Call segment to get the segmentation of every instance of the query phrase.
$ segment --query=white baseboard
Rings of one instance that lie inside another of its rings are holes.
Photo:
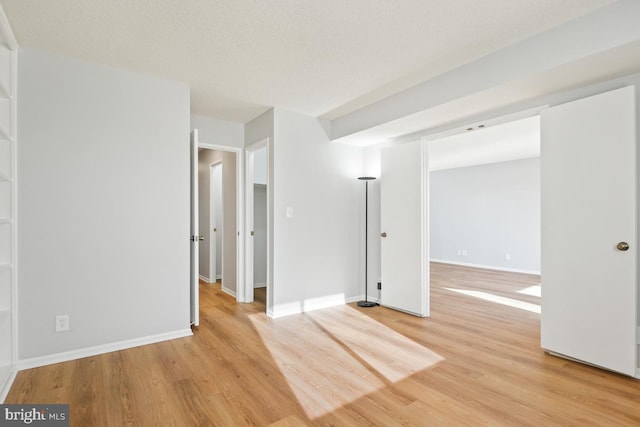
[[[332,295],[310,299],[302,301],[275,305],[272,312],[267,314],[269,317],[276,318],[282,317],[290,315],[338,306],[364,299],[364,296],[345,297],[341,294],[337,295]]]
[[[527,270],[510,268],[469,263],[445,260],[431,259],[430,262],[463,266],[476,268],[493,270],[509,272],[520,273],[527,274],[540,275],[540,271]]]
[[[171,332],[133,339],[102,345],[75,350],[43,356],[32,358],[19,360],[16,364],[17,370],[29,369],[78,359],[107,353],[164,341],[190,336],[193,334],[190,328]]]
[[[365,299],[364,293],[363,295],[356,296],[347,298],[345,299],[345,303],[351,303],[360,301]],[[373,300],[373,296],[372,298],[371,295],[369,299]]]
[[[17,371],[16,369],[12,369],[10,373],[6,379],[4,383],[0,389],[0,403],[4,403],[13,383],[16,377]]]
[[[254,288],[263,288],[267,286],[267,284],[265,283],[254,283]]]
[[[222,291],[236,298],[237,296],[236,292],[233,291],[223,286],[221,288]]]
[[[207,277],[203,275],[199,275],[199,278],[207,283],[211,283],[210,279]]]
[[[345,303],[353,303],[366,300],[365,299],[365,295],[363,293],[362,295],[355,297],[348,298]],[[376,304],[381,304],[381,300],[379,300],[377,295],[375,296],[369,295],[367,299],[368,301],[378,303]]]

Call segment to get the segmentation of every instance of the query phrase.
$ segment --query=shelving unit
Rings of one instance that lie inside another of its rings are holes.
[[[7,390],[14,372],[17,353],[16,321],[17,281],[16,267],[17,259],[17,232],[16,215],[17,211],[16,182],[17,175],[16,170],[17,161],[16,154],[16,94],[17,44],[3,10],[0,5],[0,396]]]

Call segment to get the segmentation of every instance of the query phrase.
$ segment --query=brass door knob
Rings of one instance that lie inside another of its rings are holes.
[[[386,236],[387,238],[387,233],[386,232],[382,232],[381,235],[381,237],[385,238]]]
[[[619,242],[616,246],[616,248],[620,251],[627,251],[629,248],[630,247],[628,243],[626,242]]]

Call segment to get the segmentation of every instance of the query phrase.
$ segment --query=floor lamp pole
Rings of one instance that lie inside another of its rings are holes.
[[[368,181],[376,179],[373,177],[362,176],[357,179],[365,181],[365,300],[357,303],[359,307],[372,307],[377,305],[377,303],[368,301]]]

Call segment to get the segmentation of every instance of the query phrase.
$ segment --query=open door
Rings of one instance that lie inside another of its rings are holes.
[[[382,283],[381,296],[381,305],[426,318],[429,314],[428,294],[429,290],[429,261],[427,231],[428,221],[428,177],[426,143],[419,141],[383,148],[381,155],[381,279]]]
[[[542,277],[541,346],[548,351],[632,376],[636,376],[636,291],[637,250],[636,212],[637,176],[635,87],[626,87],[546,109],[541,113]]]
[[[190,321],[192,325],[199,326],[199,243],[203,238],[199,236],[198,221],[198,132],[195,128],[191,133],[191,155],[190,161],[191,183],[191,222],[190,226],[191,236],[190,238],[191,242],[190,257],[191,261],[190,276]]]

